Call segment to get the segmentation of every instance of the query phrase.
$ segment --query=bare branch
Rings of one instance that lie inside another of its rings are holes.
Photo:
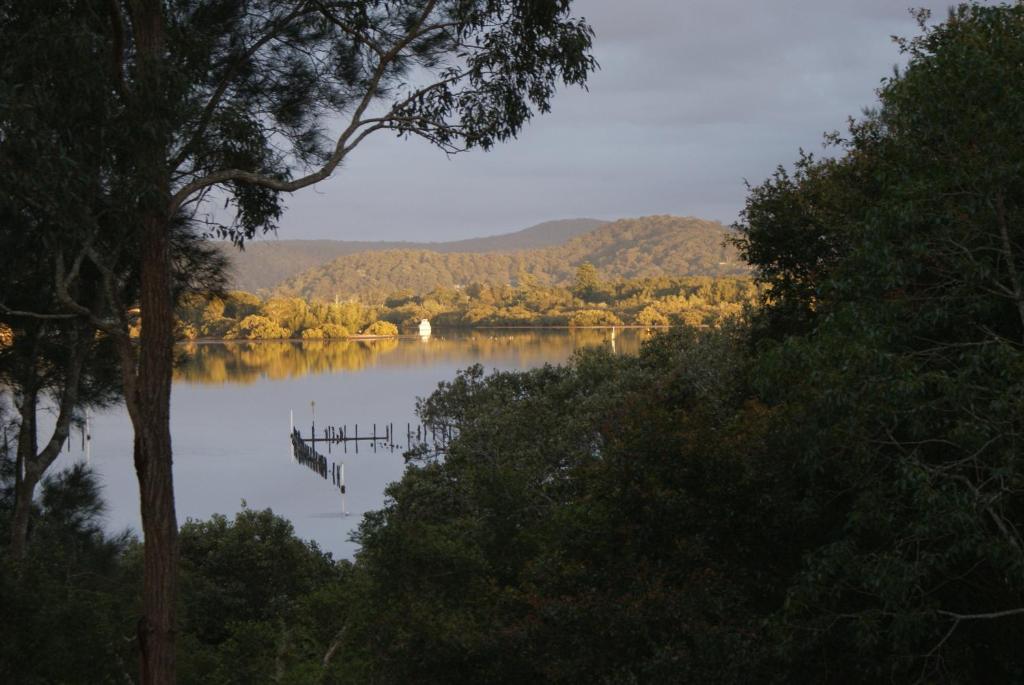
[[[955,619],[956,621],[975,620],[991,620],[1019,615],[1024,615],[1024,607],[993,612],[969,614],[965,614],[943,610],[939,610],[935,613]]]
[[[0,302],[0,313],[8,316],[41,320],[69,320],[83,317],[81,313],[43,313],[31,311],[13,309]]]

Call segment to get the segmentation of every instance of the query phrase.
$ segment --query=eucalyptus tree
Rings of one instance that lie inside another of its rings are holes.
[[[486,148],[513,137],[536,112],[546,112],[559,83],[582,85],[596,64],[589,53],[592,33],[585,21],[571,17],[571,0],[43,0],[10,2],[0,16],[0,37],[15,65],[32,59],[35,71],[27,81],[15,70],[5,69],[1,87],[10,96],[0,117],[0,130],[37,109],[48,110],[57,102],[96,101],[101,105],[84,113],[66,145],[96,145],[104,169],[94,193],[110,200],[98,214],[94,202],[59,199],[91,214],[72,228],[76,247],[54,271],[54,287],[65,311],[83,316],[115,340],[121,365],[126,405],[135,430],[135,463],[140,486],[145,552],[145,615],[140,627],[144,682],[171,682],[175,676],[173,652],[176,538],[169,418],[173,336],[171,224],[183,215],[192,217],[212,193],[233,207],[232,219],[211,228],[239,243],[274,226],[283,209],[282,196],[327,179],[366,137],[379,132],[425,139],[449,154],[474,147]],[[123,251],[136,255],[142,323],[138,346],[126,336],[128,303],[121,294]],[[99,307],[77,300],[70,285],[87,265],[100,274],[107,300]],[[78,83],[63,83],[59,92],[49,82],[80,63],[96,67]],[[33,196],[51,196],[43,169]],[[68,32],[78,38],[56,50],[52,43]],[[64,132],[53,130],[39,139],[59,138]]]

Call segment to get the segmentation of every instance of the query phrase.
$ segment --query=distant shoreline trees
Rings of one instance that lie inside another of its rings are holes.
[[[440,328],[522,327],[540,326],[551,327],[710,325],[738,315],[757,302],[761,294],[752,278],[666,277],[603,282],[594,269],[587,286],[586,299],[581,299],[577,287],[541,286],[528,279],[516,286],[473,284],[463,289],[441,288],[418,295],[407,291],[390,295],[380,304],[369,304],[354,300],[339,302],[308,301],[294,297],[272,296],[265,299],[237,290],[214,296],[191,294],[178,310],[178,329],[180,338],[194,340],[340,339],[361,335],[380,335],[374,327],[378,321],[392,326],[396,336],[401,330],[413,332],[424,317]]]

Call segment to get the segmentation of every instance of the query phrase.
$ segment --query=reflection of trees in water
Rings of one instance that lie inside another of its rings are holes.
[[[523,367],[565,361],[575,349],[590,346],[611,346],[612,332],[606,329],[578,329],[567,331],[537,331],[493,330],[434,336],[426,340],[412,339],[349,340],[339,341],[289,341],[189,343],[182,346],[183,360],[176,370],[175,380],[196,383],[252,383],[262,378],[279,379],[342,371],[356,371],[369,367],[396,367],[451,362],[461,364],[497,362]],[[614,336],[615,352],[622,354],[635,354],[648,334],[641,330],[617,330]]]

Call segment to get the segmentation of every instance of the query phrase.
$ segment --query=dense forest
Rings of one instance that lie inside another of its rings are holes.
[[[520,274],[519,284],[495,286],[476,282],[465,288],[438,288],[420,295],[409,291],[392,293],[379,304],[366,304],[354,299],[330,302],[280,296],[264,299],[250,293],[231,291],[219,295],[195,294],[184,298],[178,309],[178,331],[184,339],[210,338],[232,340],[346,338],[357,334],[378,335],[414,331],[423,318],[442,328],[467,328],[489,326],[547,326],[574,327],[635,325],[649,327],[680,325],[705,326],[737,314],[757,302],[757,286],[750,278],[649,278],[624,281],[604,281],[594,266],[587,263],[579,267],[571,287],[537,285],[529,275]]]
[[[964,3],[902,45],[907,65],[882,82],[877,106],[828,139],[833,154],[820,159],[806,154],[750,190],[736,233],[736,248],[754,272],[758,307],[706,327],[682,326],[653,337],[635,357],[587,349],[563,366],[487,374],[479,366],[466,369],[417,404],[422,421],[453,436],[440,452],[413,448],[404,477],[389,487],[384,508],[365,516],[355,538],[362,546],[354,561],[335,561],[268,510],[188,522],[180,528],[177,678],[182,683],[922,683],[1011,683],[1024,681],[1024,454],[1024,19],[1024,4]],[[9,553],[16,462],[7,457],[0,494],[0,599],[6,631],[0,643],[0,679],[18,683],[133,681],[140,650],[135,633],[147,556],[138,541],[103,529],[101,491],[94,475],[82,467],[44,478],[30,512],[28,542],[19,559]],[[13,351],[24,335],[13,326]]]
[[[354,296],[375,302],[398,289],[424,294],[438,288],[463,288],[475,282],[493,285],[515,283],[525,275],[542,285],[570,285],[577,269],[583,263],[592,263],[605,278],[613,280],[666,276],[746,276],[748,269],[728,242],[731,232],[719,223],[684,217],[654,216],[612,222],[560,245],[537,250],[482,253],[443,253],[426,250],[398,250],[359,253],[340,257],[327,265],[311,269],[288,280],[276,289],[277,294],[329,300]]]
[[[484,237],[444,242],[386,242],[319,240],[261,240],[250,242],[241,251],[228,241],[215,243],[229,261],[231,286],[238,290],[254,292],[271,291],[283,282],[305,271],[324,265],[340,256],[358,253],[392,250],[409,250],[445,253],[460,253],[511,252],[536,249],[563,244],[576,236],[592,231],[607,222],[594,219],[569,219],[545,222],[516,232]]]

